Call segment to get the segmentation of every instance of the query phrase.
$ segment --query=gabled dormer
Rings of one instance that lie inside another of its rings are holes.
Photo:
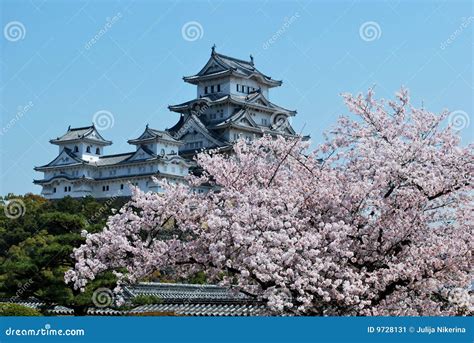
[[[145,161],[157,158],[157,155],[147,148],[148,147],[143,146],[139,146],[133,155],[127,159],[123,161],[126,162]]]
[[[240,95],[247,94],[259,90],[268,97],[268,89],[282,85],[282,81],[275,80],[259,71],[254,65],[254,59],[250,55],[250,61],[243,60],[217,53],[214,45],[209,59],[205,65],[197,74],[183,78],[186,82],[197,85],[197,98],[215,94],[229,94]]]
[[[73,128],[69,126],[67,132],[60,137],[50,140],[51,145],[52,144],[58,145],[60,154],[64,149],[68,149],[76,156],[85,161],[96,161],[100,156],[104,154],[104,147],[112,144],[112,142],[107,140],[102,137],[94,125],[85,127]]]
[[[59,167],[65,167],[78,166],[86,163],[77,156],[73,154],[71,150],[67,148],[64,148],[57,157],[47,164],[42,166],[40,166],[33,168],[37,171],[44,171],[52,168]]]
[[[168,132],[154,129],[151,128],[147,125],[144,131],[138,138],[134,139],[128,141],[129,144],[135,145],[137,152],[140,148],[144,148],[152,152],[152,153],[160,156],[177,154],[179,149],[184,143],[177,140],[171,136]]]

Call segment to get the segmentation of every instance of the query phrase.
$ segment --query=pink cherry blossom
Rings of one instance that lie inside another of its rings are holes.
[[[408,91],[401,89],[393,101],[376,100],[371,89],[366,96],[343,95],[352,117],[342,117],[328,133],[325,142],[311,152],[309,143],[301,140],[266,136],[251,143],[241,140],[236,143],[232,155],[206,151],[197,156],[197,163],[205,170],[201,177],[190,176],[187,184],[171,184],[161,181],[165,194],[145,193],[134,187],[132,200],[116,214],[110,217],[102,233],[88,234],[86,243],[74,251],[77,266],[66,273],[65,280],[80,289],[102,271],[121,269],[117,291],[124,282],[136,282],[155,271],[171,266],[182,277],[196,271],[204,271],[210,281],[229,286],[265,302],[275,314],[304,315],[444,315],[467,314],[472,308],[472,299],[466,291],[473,279],[473,228],[472,175],[474,163],[472,146],[461,147],[459,135],[443,123],[448,113],[435,114],[410,105]],[[213,185],[213,191],[201,194],[192,190],[204,182]]]

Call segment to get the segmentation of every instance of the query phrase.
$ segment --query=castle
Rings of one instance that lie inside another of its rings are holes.
[[[256,69],[252,55],[249,62],[217,53],[214,45],[209,59],[205,65],[197,74],[183,78],[184,81],[197,86],[197,97],[185,103],[169,106],[169,110],[180,114],[180,119],[172,128],[165,130],[153,129],[147,126],[139,137],[127,141],[135,147],[135,151],[119,154],[107,155],[103,152],[112,142],[102,137],[95,125],[77,128],[69,127],[66,133],[49,142],[59,147],[58,156],[46,165],[35,167],[36,171],[44,173],[43,178],[33,182],[42,187],[41,195],[52,200],[67,196],[76,197],[91,196],[97,198],[107,198],[121,196],[130,196],[129,182],[145,191],[162,191],[152,178],[165,178],[171,182],[183,182],[193,164],[192,156],[203,149],[219,148],[224,151],[230,150],[234,141],[240,138],[251,140],[264,134],[281,135],[291,137],[296,135],[288,119],[296,114],[296,111],[286,109],[269,101],[269,89],[283,85],[281,81],[275,80]]]

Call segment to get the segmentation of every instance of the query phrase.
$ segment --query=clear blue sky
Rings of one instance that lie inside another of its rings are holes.
[[[0,93],[1,133],[1,175],[0,194],[12,193],[40,192],[40,187],[33,185],[31,180],[42,177],[32,167],[47,163],[57,155],[57,147],[49,144],[48,140],[64,133],[68,126],[91,125],[93,114],[100,110],[110,111],[114,116],[114,126],[102,132],[104,137],[115,142],[106,153],[118,153],[133,150],[125,141],[140,134],[146,123],[155,128],[171,127],[179,117],[168,111],[167,106],[195,98],[195,87],[184,83],[181,78],[199,71],[209,57],[211,45],[215,43],[218,52],[245,59],[252,53],[259,69],[274,78],[283,80],[283,86],[270,92],[272,102],[299,111],[292,126],[312,136],[314,142],[320,141],[322,132],[334,123],[338,115],[346,112],[339,95],[343,92],[360,92],[375,84],[377,96],[390,97],[403,84],[411,90],[413,102],[436,112],[445,108],[466,112],[472,121],[462,132],[464,142],[473,141],[473,10],[471,1],[261,1],[114,1],[18,0],[0,1],[1,21]],[[196,40],[183,39],[182,26],[191,21],[197,21],[203,28]],[[112,21],[111,27],[89,49],[85,46],[108,23],[107,18]],[[366,36],[360,29],[366,22],[375,22],[376,37]],[[21,22],[20,37],[14,35],[11,22]],[[27,110],[18,111],[29,104]]]

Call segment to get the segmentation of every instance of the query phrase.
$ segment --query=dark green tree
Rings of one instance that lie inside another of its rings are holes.
[[[93,291],[100,287],[113,288],[115,284],[115,277],[110,273],[105,274],[98,278],[81,293],[75,290],[64,282],[64,273],[75,264],[71,256],[74,248],[80,246],[86,239],[81,235],[81,231],[96,232],[104,227],[106,218],[111,214],[112,208],[120,208],[124,201],[98,202],[91,198],[81,199],[66,198],[58,201],[48,201],[43,198],[33,195],[26,195],[22,197],[9,196],[1,200],[3,207],[0,212],[0,297],[18,300],[33,297],[47,304],[40,310],[44,312],[56,305],[61,305],[74,309],[76,315],[84,315],[89,307],[93,305]],[[8,214],[7,203],[15,201],[23,206],[22,215],[16,217]]]

